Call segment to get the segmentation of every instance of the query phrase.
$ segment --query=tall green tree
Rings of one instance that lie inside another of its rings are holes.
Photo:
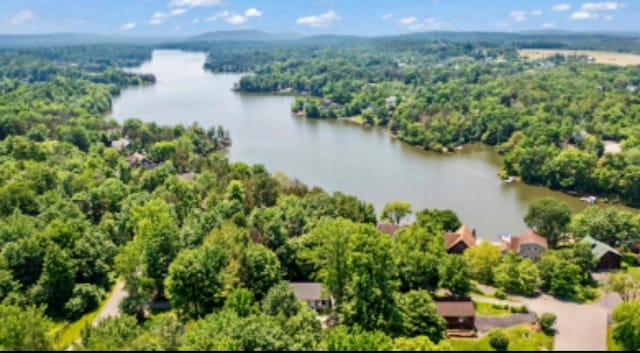
[[[444,242],[440,231],[435,230],[431,227],[420,226],[414,224],[397,233],[394,237],[394,261],[397,268],[400,282],[400,289],[406,291],[413,289],[428,289],[433,290],[437,288],[439,279],[439,274],[438,270],[440,262],[445,255]]]
[[[445,322],[443,318],[437,314],[435,303],[428,292],[423,290],[413,290],[406,293],[399,294],[397,298],[397,304],[401,322],[401,329],[399,333],[403,336],[411,337],[422,336],[428,337],[430,341],[437,343],[444,338],[445,328]]]
[[[401,220],[407,216],[412,213],[411,208],[411,204],[407,202],[399,201],[395,201],[386,204],[380,216],[381,219],[386,220],[399,224]]]
[[[2,349],[19,351],[24,350],[52,350],[52,344],[49,335],[51,323],[48,318],[44,315],[44,308],[38,308],[32,307],[22,308],[10,305],[0,305],[0,336],[0,346]]]
[[[174,308],[178,309],[183,315],[198,317],[209,313],[216,307],[222,306],[223,271],[227,264],[227,257],[223,248],[213,245],[190,250],[182,250],[171,264],[165,282],[166,293]]]
[[[620,303],[614,310],[612,315],[613,323],[614,321],[613,336],[614,340],[626,350],[632,351],[636,351],[640,349],[640,300]]]
[[[528,211],[524,219],[526,224],[548,240],[550,247],[557,247],[558,243],[564,240],[566,230],[571,220],[571,212],[567,204],[552,198],[547,197],[536,200],[529,206]]]
[[[441,262],[439,269],[439,287],[449,290],[454,296],[466,296],[471,290],[470,276],[471,272],[469,264],[465,258],[457,255],[445,255]]]
[[[540,283],[540,276],[537,266],[530,260],[521,258],[513,252],[509,252],[505,256],[500,264],[496,267],[494,277],[495,284],[500,288],[507,292],[521,295],[530,296],[535,293]]]
[[[465,251],[463,255],[466,258],[469,265],[472,278],[483,284],[492,285],[494,282],[494,271],[501,262],[502,256],[500,248],[487,242],[484,242],[476,246],[470,248]]]

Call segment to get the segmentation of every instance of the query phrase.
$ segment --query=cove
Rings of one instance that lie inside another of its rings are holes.
[[[530,203],[539,197],[552,196],[568,203],[574,213],[585,208],[586,204],[571,196],[542,187],[526,185],[522,183],[505,184],[496,176],[502,165],[502,157],[491,147],[477,144],[467,145],[454,155],[449,156],[426,152],[389,137],[380,129],[354,125],[343,121],[306,119],[292,115],[290,108],[293,98],[286,96],[243,94],[230,90],[242,75],[236,74],[213,74],[203,70],[206,54],[168,50],[154,50],[151,60],[129,71],[155,74],[157,81],[155,85],[126,88],[114,99],[111,113],[107,117],[121,121],[133,117],[163,125],[182,123],[188,125],[196,122],[205,127],[221,125],[230,131],[232,143],[228,156],[231,161],[241,161],[252,164],[261,163],[271,172],[282,171],[292,178],[297,178],[311,187],[318,186],[329,192],[338,191],[356,196],[373,204],[379,213],[388,201],[403,200],[412,203],[414,211],[426,208],[452,209],[458,214],[462,222],[476,229],[481,238],[495,242],[499,234],[509,233],[518,234],[526,229],[523,218]]]

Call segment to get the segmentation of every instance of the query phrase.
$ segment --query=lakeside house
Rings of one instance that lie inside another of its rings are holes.
[[[376,229],[391,236],[393,236],[401,226],[396,224],[388,223],[379,223],[376,227]]]
[[[305,301],[313,309],[317,311],[325,309],[332,309],[334,306],[334,299],[330,296],[323,293],[322,284],[315,282],[291,282],[290,285],[297,299]]]
[[[476,231],[471,229],[467,225],[462,225],[459,229],[454,232],[447,232],[444,234],[445,246],[447,253],[452,254],[462,254],[467,249],[476,245]]]
[[[592,252],[597,262],[597,270],[603,270],[620,269],[621,265],[621,254],[613,248],[607,244],[597,240],[589,236],[587,236],[580,241],[590,244]]]
[[[475,334],[475,309],[471,298],[458,298],[460,299],[449,298],[439,299],[435,298],[436,313],[444,318],[446,325],[446,330],[447,336],[470,336]]]
[[[512,236],[502,237],[502,242],[500,246],[501,251],[505,253],[508,251],[513,251],[519,255],[535,262],[539,260],[542,255],[548,248],[548,243],[546,239],[530,229],[519,236],[514,237]]]

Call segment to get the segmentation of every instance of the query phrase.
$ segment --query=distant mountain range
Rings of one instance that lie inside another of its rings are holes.
[[[186,38],[187,41],[263,41],[286,40],[293,40],[303,38],[304,35],[294,32],[282,32],[270,33],[257,30],[236,30],[234,31],[220,31],[208,32],[198,35]]]
[[[0,35],[0,48],[19,48],[97,44],[122,44],[155,45],[168,44],[179,45],[183,43],[232,42],[257,42],[298,41],[302,43],[338,43],[351,41],[388,40],[436,40],[459,41],[486,41],[508,43],[528,43],[555,42],[559,44],[565,44],[572,39],[581,38],[588,38],[591,43],[604,43],[610,41],[614,37],[635,43],[640,43],[640,32],[576,32],[561,30],[548,30],[513,32],[460,32],[438,31],[414,33],[376,37],[370,37],[350,35],[318,35],[310,36],[294,32],[282,32],[272,33],[248,29],[246,30],[208,32],[193,36],[183,37],[147,37],[82,33],[60,33],[25,35]]]

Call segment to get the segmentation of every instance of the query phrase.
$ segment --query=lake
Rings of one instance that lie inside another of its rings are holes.
[[[341,121],[308,119],[294,116],[290,111],[293,97],[243,94],[230,90],[242,75],[235,74],[214,74],[204,71],[205,54],[199,53],[163,50],[155,50],[151,60],[130,71],[155,74],[157,81],[155,85],[127,88],[114,101],[110,116],[121,122],[130,116],[164,125],[181,123],[189,125],[195,122],[207,127],[221,124],[230,131],[232,143],[228,156],[232,161],[243,161],[250,164],[261,163],[272,172],[282,171],[292,178],[297,178],[310,186],[318,186],[328,191],[342,191],[374,204],[378,213],[388,201],[402,200],[410,202],[415,210],[427,208],[452,209],[458,214],[462,222],[476,229],[480,237],[492,241],[498,240],[498,235],[508,233],[518,234],[526,229],[523,219],[529,204],[538,197],[552,196],[568,203],[574,212],[584,208],[586,204],[573,197],[544,188],[526,185],[522,183],[504,184],[497,175],[502,163],[501,157],[490,147],[477,144],[467,145],[454,155],[443,155],[426,152],[389,137],[380,129],[360,126]]]

